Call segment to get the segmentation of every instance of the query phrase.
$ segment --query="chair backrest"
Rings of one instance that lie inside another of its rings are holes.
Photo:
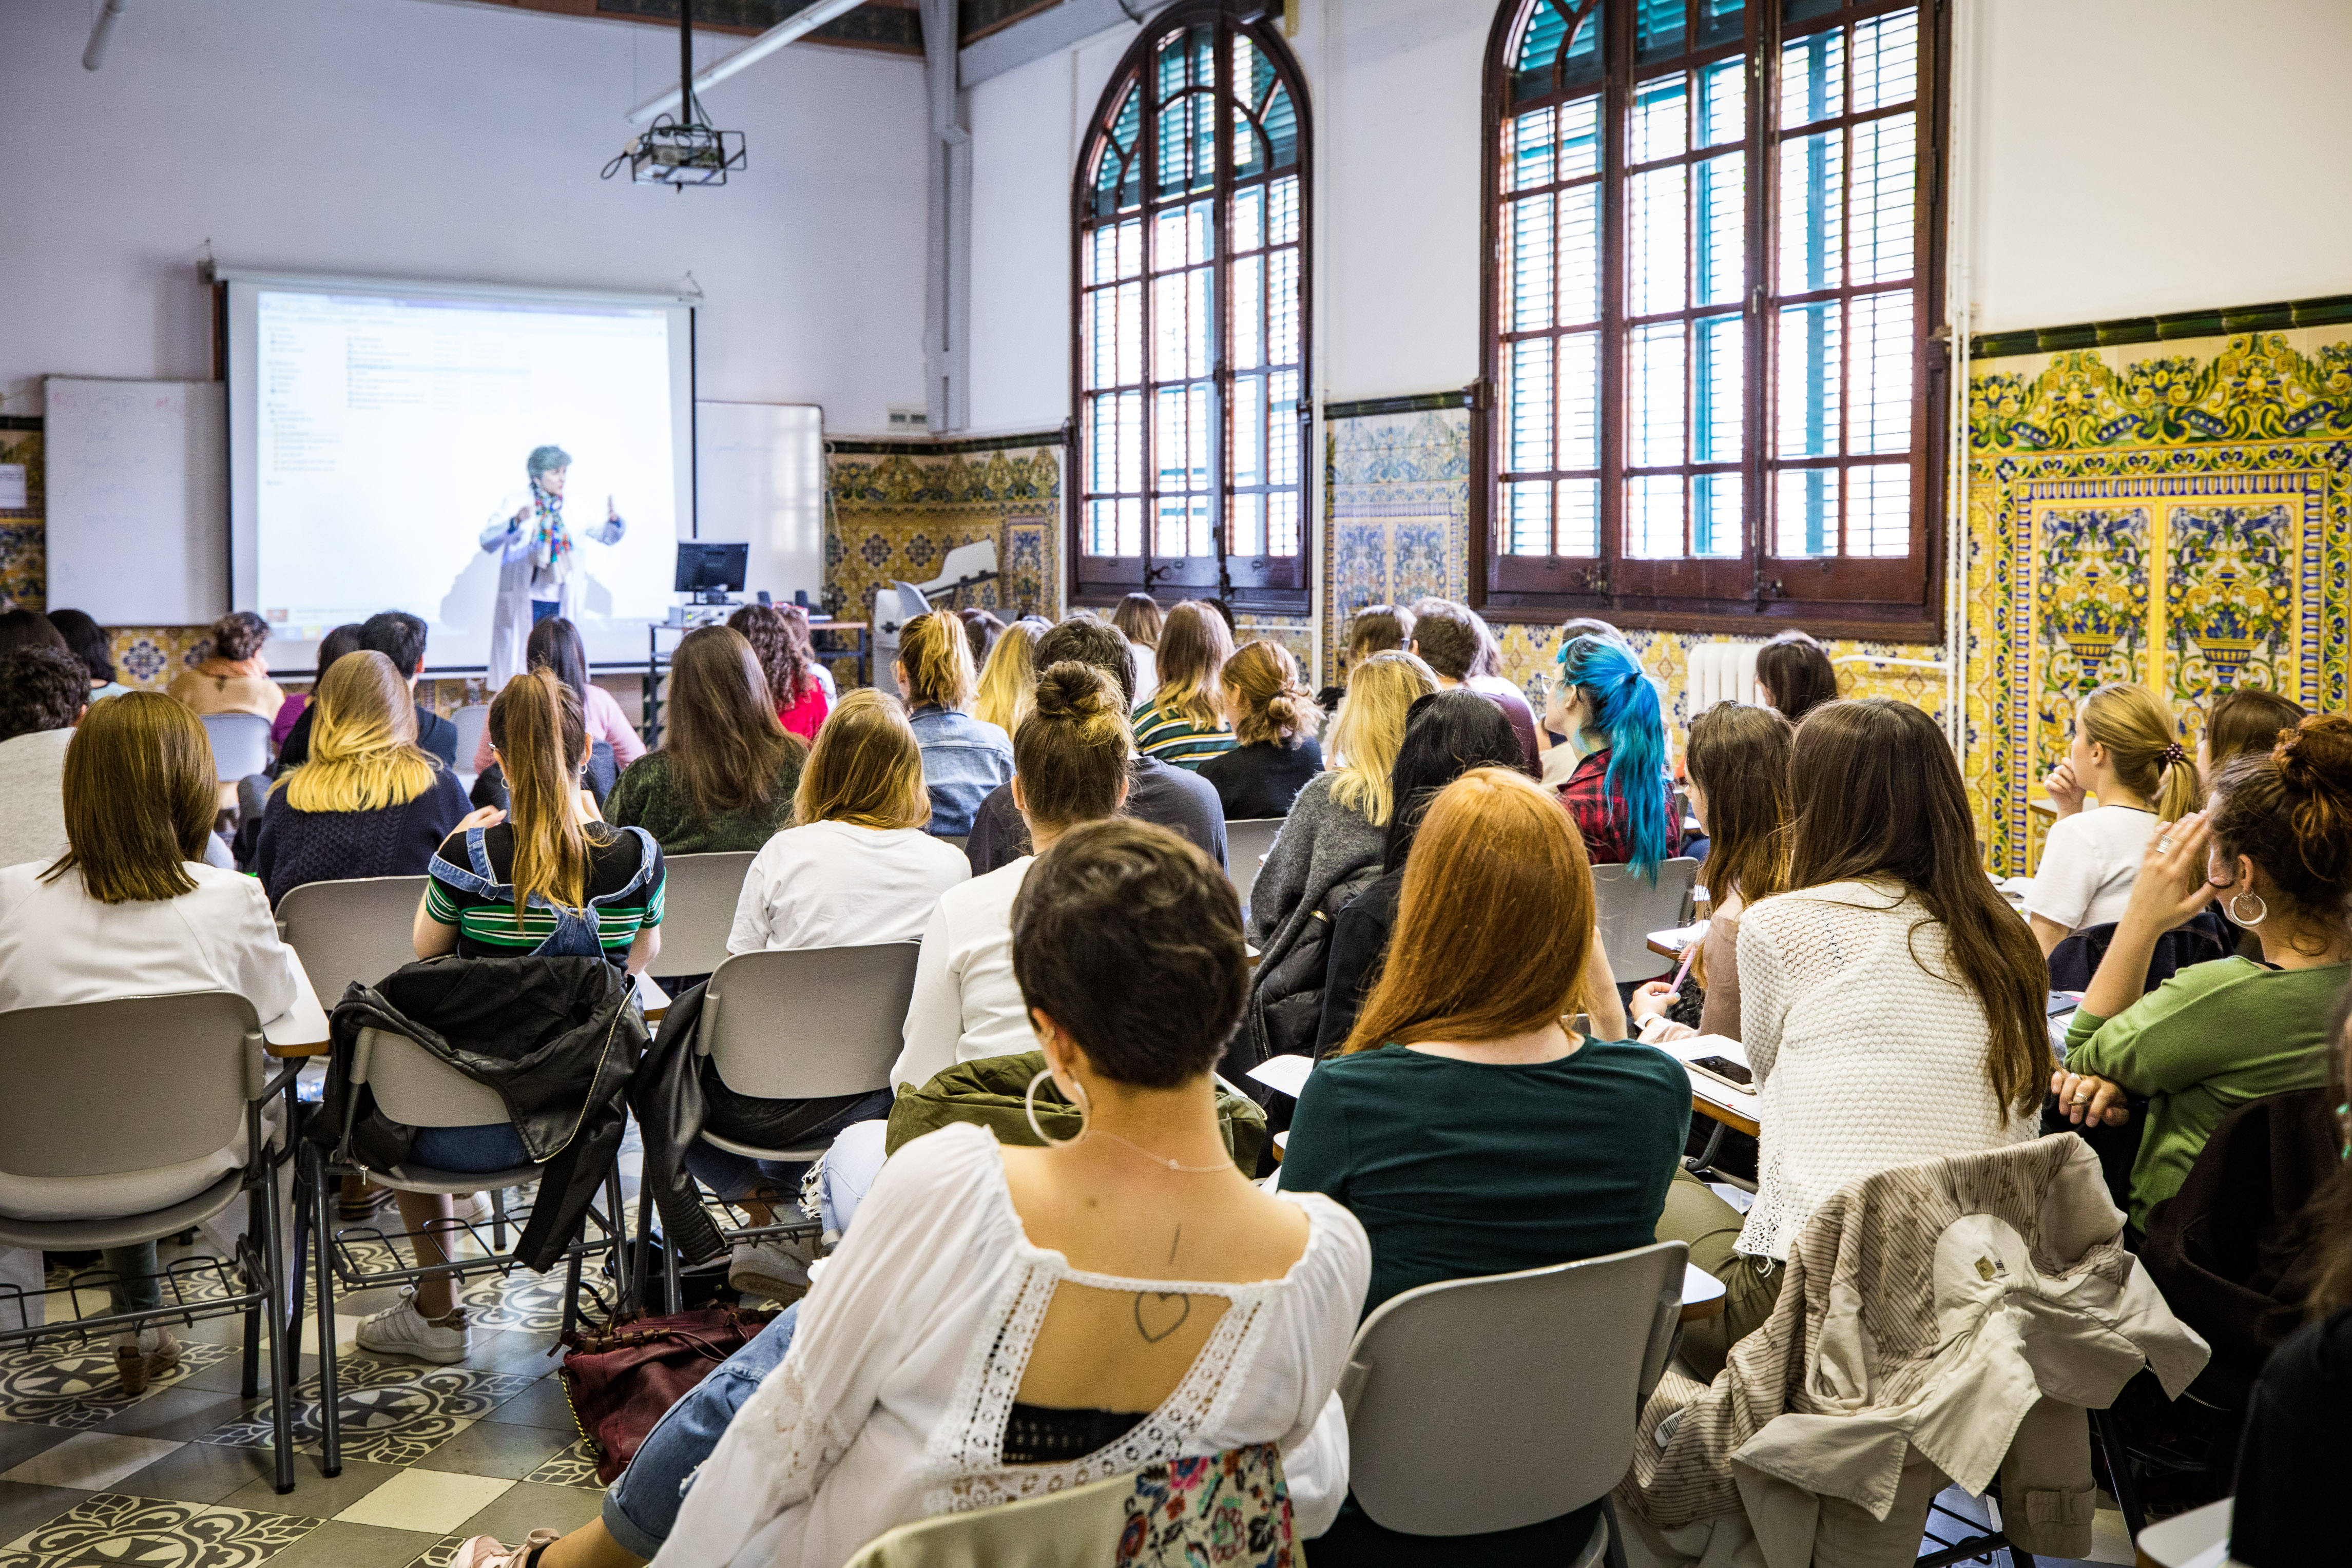
[[[510,1122],[510,1114],[498,1092],[472,1080],[402,1035],[370,1028],[362,1030],[354,1053],[352,1082],[372,1086],[378,1108],[394,1121],[418,1127],[473,1126]]]
[[[249,1101],[262,1096],[266,1069],[260,1024],[248,999],[223,990],[132,998],[0,1013],[0,1170],[23,1177],[86,1177],[156,1168],[211,1155],[236,1141]]]
[[[1386,1528],[1414,1534],[1453,1536],[1517,1528],[1580,1508],[1612,1490],[1631,1464],[1638,1407],[1663,1370],[1679,1313],[1686,1245],[1664,1242],[1580,1262],[1420,1287],[1385,1301],[1359,1329],[1340,1388],[1349,1420],[1351,1490],[1369,1517]]]
[[[1687,925],[1699,862],[1679,857],[1660,863],[1655,883],[1624,864],[1592,866],[1600,936],[1615,980],[1621,983],[1647,980],[1669,974],[1674,963],[1648,950],[1647,933]]]
[[[459,706],[449,716],[456,729],[456,770],[469,781],[475,775],[473,759],[487,727],[488,706],[485,703]]]
[[[2142,989],[2149,992],[2187,967],[2230,957],[2236,950],[2237,934],[2210,905],[2181,925],[2160,935],[2152,950]],[[2081,927],[2061,941],[2049,956],[2053,988],[2073,991],[2086,990],[2115,936],[2115,923]]]
[[[711,974],[729,957],[726,946],[747,873],[756,851],[707,852],[665,857],[666,883],[657,972],[667,976]]]
[[[268,765],[268,738],[271,720],[248,713],[224,713],[202,716],[215,758],[217,779],[230,781],[263,772]]]
[[[697,1048],[711,1057],[724,1084],[739,1093],[770,1099],[804,1099],[863,1093],[888,1088],[888,1069],[900,1051],[920,944],[897,943],[873,946],[759,952],[729,957],[718,967],[706,991]]]
[[[284,940],[296,950],[322,1005],[331,1010],[352,982],[373,985],[416,958],[412,941],[413,918],[431,880],[424,875],[357,879],[306,883],[290,890],[278,904],[276,919]]]
[[[1258,870],[1260,860],[1270,849],[1286,818],[1232,820],[1226,823],[1227,873],[1245,902]]]

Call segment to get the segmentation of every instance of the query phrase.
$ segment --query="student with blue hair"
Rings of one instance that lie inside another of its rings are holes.
[[[1672,820],[1664,729],[1658,693],[1625,644],[1589,633],[1566,639],[1556,656],[1562,678],[1547,698],[1546,723],[1580,758],[1559,793],[1583,838],[1591,864],[1623,863],[1654,875],[1656,864],[1674,854],[1680,836]]]

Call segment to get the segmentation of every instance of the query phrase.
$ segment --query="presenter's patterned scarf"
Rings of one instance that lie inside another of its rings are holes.
[[[535,581],[560,585],[567,578],[572,563],[573,542],[562,519],[562,497],[547,493],[535,474],[530,479],[533,517],[533,530],[530,546]]]

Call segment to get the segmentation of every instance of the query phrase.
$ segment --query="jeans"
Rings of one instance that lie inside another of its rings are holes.
[[[795,1301],[750,1342],[706,1376],[655,1424],[625,1471],[605,1495],[602,1508],[603,1523],[617,1545],[640,1557],[654,1559],[673,1528],[685,1493],[701,1465],[708,1459],[731,1420],[788,1351],[796,1325],[799,1304]]]
[[[416,1128],[408,1158],[420,1166],[457,1173],[495,1172],[532,1163],[511,1122],[466,1126]]]
[[[688,1170],[723,1198],[740,1201],[765,1187],[775,1193],[774,1202],[793,1203],[810,1162],[761,1160],[731,1153],[698,1139],[688,1147],[683,1159]],[[886,1089],[860,1098],[832,1115],[794,1134],[793,1142],[820,1143],[829,1140],[852,1124],[887,1116],[893,1096]]]
[[[156,1244],[152,1241],[101,1249],[101,1266],[118,1278],[109,1285],[110,1312],[118,1314],[160,1307],[162,1294]]]

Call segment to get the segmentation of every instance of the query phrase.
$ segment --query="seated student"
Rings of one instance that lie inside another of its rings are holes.
[[[1202,763],[1196,772],[1216,789],[1226,821],[1283,817],[1304,785],[1322,770],[1323,758],[1315,733],[1321,716],[1300,681],[1291,653],[1276,643],[1260,639],[1244,645],[1225,662],[1219,681],[1225,715],[1240,745]]]
[[[584,641],[574,622],[556,615],[534,623],[526,640],[525,668],[547,664],[581,702],[592,742],[592,753],[609,753],[591,758],[591,789],[600,799],[608,794],[619,773],[644,756],[647,747],[611,692],[592,683]],[[479,776],[497,766],[486,727],[471,760],[471,771]]]
[[[1049,665],[1042,674],[1029,712],[1016,733],[1013,798],[1027,825],[1032,852],[942,894],[928,922],[899,1055],[889,1074],[892,1086],[919,1085],[959,1061],[1022,1052],[1033,1048],[1029,1027],[1011,964],[1011,914],[1024,880],[1040,856],[1070,828],[1118,814],[1126,798],[1132,746],[1120,685],[1097,668],[1072,662]]]
[[[1348,622],[1345,648],[1339,662],[1340,683],[1318,690],[1316,702],[1328,716],[1335,716],[1345,693],[1345,677],[1361,662],[1375,653],[1393,650],[1405,650],[1413,632],[1413,614],[1409,608],[1372,603],[1357,610]]]
[[[89,679],[83,664],[69,653],[41,644],[29,644],[0,654],[0,865],[54,861],[68,848],[62,779],[76,727],[89,705]]]
[[[757,850],[791,821],[792,802],[808,753],[805,743],[782,727],[762,674],[748,640],[725,626],[705,626],[686,633],[673,656],[661,747],[642,757],[621,775],[606,802],[605,816],[617,826],[643,826],[669,854]]]
[[[1548,697],[1546,723],[1580,759],[1558,793],[1584,839],[1591,865],[1623,864],[1645,872],[1675,853],[1682,836],[1672,818],[1664,724],[1657,691],[1624,645],[1584,634],[1564,642],[1556,656],[1561,677]]]
[[[1206,759],[1233,748],[1236,741],[1228,726],[1220,695],[1222,667],[1234,647],[1226,622],[1202,601],[1185,601],[1171,608],[1164,618],[1156,653],[1157,689],[1134,714],[1138,749],[1179,767],[1197,769]]]
[[[1462,684],[1489,697],[1502,707],[1528,748],[1528,770],[1532,777],[1539,770],[1542,744],[1538,717],[1520,686],[1504,675],[1500,643],[1488,623],[1476,611],[1464,608],[1477,639],[1478,650]]]
[[[2150,1207],[2177,1192],[2213,1130],[2230,1111],[2255,1098],[2327,1082],[2330,1008],[2346,983],[2352,946],[2344,914],[2352,894],[2352,718],[2321,715],[2289,734],[2273,755],[2242,755],[2221,769],[2209,810],[2168,826],[2150,846],[2112,941],[2067,1030],[2065,1061],[2050,1083],[2070,1122],[2121,1123],[2130,1113],[2117,1103],[2127,1094],[2149,1095],[2147,1121],[2132,1175],[2131,1222],[2141,1232]],[[2237,956],[2183,968],[2148,995],[2141,992],[2155,940],[2218,898],[2261,941],[2262,961]]]
[[[1982,872],[1959,766],[1934,717],[1902,701],[1874,699],[1822,704],[1797,729],[1790,752],[1788,891],[1748,905],[1736,943],[1744,1042],[1759,1093],[1759,1189],[1745,1220],[1709,1188],[1679,1172],[1656,1235],[1692,1244],[1692,1261],[1726,1282],[1727,1313],[1685,1330],[1683,1358],[1705,1378],[1719,1370],[1730,1346],[1770,1316],[1789,1249],[1817,1206],[1843,1185],[1895,1166],[1997,1149],[2034,1136],[2049,1068],[2046,964],[2025,927]]]
[[[405,612],[389,611],[373,615],[360,626],[359,648],[384,654],[406,682],[412,694],[420,679],[426,649],[426,622]],[[453,723],[415,702],[419,747],[451,769],[457,768],[457,731]],[[275,771],[280,774],[308,759],[311,723],[308,711],[295,719],[279,751]]]
[[[320,680],[341,656],[360,650],[361,623],[353,622],[332,627],[320,640],[316,656],[317,680]],[[312,701],[312,692],[289,693],[270,727],[271,744],[282,752],[292,729]],[[285,768],[281,764],[272,770],[281,775]]]
[[[130,690],[118,681],[109,638],[104,630],[87,612],[70,608],[47,611],[47,619],[66,643],[68,650],[84,664],[89,673],[90,686],[89,700],[92,702]]]
[[[437,849],[468,812],[467,795],[455,775],[416,746],[414,707],[405,682],[384,654],[362,650],[339,659],[319,684],[310,760],[277,779],[264,810],[253,869],[274,906],[302,883],[425,874]]]
[[[135,691],[91,706],[66,751],[62,787],[68,849],[54,863],[33,862],[0,870],[0,1011],[196,990],[227,990],[247,998],[266,1024],[294,1007],[302,988],[291,952],[281,941],[258,883],[201,862],[215,810],[215,761],[205,728],[184,705],[161,694]],[[197,1195],[249,1157],[243,1136],[211,1158],[142,1174],[121,1199],[139,1212]],[[162,1305],[154,1245],[104,1249],[104,1265],[123,1280],[109,1291],[113,1312],[142,1310]],[[168,1329],[157,1326],[114,1337],[116,1363],[125,1393],[135,1394],[179,1358],[179,1349]],[[0,1176],[0,1212],[33,1221],[95,1217],[58,1211],[47,1180]]]
[[[1543,1267],[1649,1245],[1685,1139],[1691,1110],[1688,1079],[1677,1061],[1646,1046],[1581,1039],[1569,1032],[1596,930],[1593,885],[1573,826],[1514,765],[1467,771],[1429,806],[1408,862],[1391,954],[1339,1055],[1318,1064],[1303,1087],[1278,1178],[1282,1190],[1327,1193],[1363,1220],[1373,1251],[1367,1314],[1397,1293],[1436,1281]],[[1600,1501],[1549,1521],[1482,1536],[1433,1539],[1391,1531],[1349,1505],[1309,1552],[1315,1564],[1546,1564],[1570,1562],[1591,1534]]]
[[[2196,757],[2200,783],[2209,790],[2220,768],[2240,754],[2271,752],[2283,731],[2294,729],[2307,714],[2301,706],[2281,695],[2263,688],[2233,687],[2213,700],[2199,739]]]
[[[892,669],[923,757],[925,777],[932,802],[931,833],[956,839],[969,834],[973,813],[986,795],[1012,777],[1013,747],[1007,731],[968,712],[976,694],[976,679],[968,641],[959,619],[944,610],[912,618],[902,626],[899,654]]]
[[[1234,894],[1219,869],[1166,831],[1126,821],[1074,828],[1031,871],[1020,904],[1013,961],[1032,1027],[1059,1088],[1089,1108],[1083,1134],[1052,1148],[1000,1148],[982,1128],[961,1123],[912,1141],[890,1160],[813,1289],[656,1422],[593,1522],[560,1539],[543,1531],[511,1550],[485,1536],[459,1547],[453,1568],[624,1568],[642,1562],[841,1563],[884,1530],[922,1517],[948,1494],[976,1509],[1190,1455],[1276,1442],[1300,1535],[1327,1527],[1345,1490],[1344,1418],[1333,1392],[1370,1274],[1363,1227],[1326,1197],[1265,1193],[1234,1170],[1218,1131],[1212,1069],[1239,1015],[1245,968]],[[1215,1332],[1233,1312],[1252,1313],[1246,1334]]]
[[[1468,685],[1499,706],[1523,744],[1522,769],[1534,776],[1539,764],[1535,718],[1523,695],[1499,676],[1499,661],[1490,632],[1469,607],[1434,597],[1419,600],[1412,608],[1413,632],[1408,646],[1429,664],[1443,688]],[[1482,664],[1493,666],[1483,685],[1475,683]]]
[[[2118,921],[2128,901],[2137,870],[2160,824],[2173,822],[2198,809],[2203,791],[2165,707],[2142,686],[2111,682],[2092,692],[2076,708],[2069,757],[2043,779],[2058,817],[2048,831],[2041,862],[2022,907],[2045,956],[2076,930]],[[2085,792],[2096,794],[2098,806],[2084,810]]]
[[[1171,829],[1223,866],[1227,860],[1225,821],[1215,789],[1195,772],[1139,753],[1131,757],[1126,815]],[[1133,652],[1114,625],[1087,615],[1075,617],[1041,631],[1034,648],[1039,666],[1075,662],[1099,669],[1118,685],[1126,711],[1132,711]],[[974,814],[965,851],[974,875],[986,875],[1030,851],[1026,829],[1008,783],[991,792]]]
[[[1110,623],[1123,634],[1129,644],[1135,666],[1135,702],[1150,703],[1159,686],[1157,651],[1165,619],[1154,596],[1140,591],[1126,594],[1111,616]]]
[[[752,604],[739,608],[729,616],[725,624],[743,635],[752,647],[777,707],[779,721],[788,732],[812,743],[835,701],[814,649],[806,610],[796,604]]]
[[[1700,877],[1709,898],[1707,928],[1694,972],[1706,990],[1698,1029],[1670,1023],[1643,1037],[1653,1043],[1701,1033],[1741,1039],[1742,1020],[1737,949],[1741,915],[1747,906],[1781,890],[1786,852],[1785,835],[1790,812],[1787,769],[1794,728],[1777,709],[1726,701],[1707,708],[1692,723],[1685,757],[1692,809],[1709,841]],[[1653,980],[1636,989],[1629,1007],[1637,1023],[1665,1013],[1675,998],[1671,983]]]
[[[209,656],[177,674],[166,689],[201,716],[241,711],[273,720],[284,704],[285,694],[270,677],[260,650],[270,633],[267,622],[252,612],[236,612],[222,617],[211,626]]]
[[[1016,727],[1036,677],[1035,647],[1044,632],[1036,623],[1023,619],[1002,630],[981,670],[972,707],[973,717],[1003,729],[1009,735]]]
[[[1538,743],[1540,755],[1539,782],[1546,788],[1557,790],[1566,784],[1582,758],[1579,749],[1565,744],[1569,737],[1553,731],[1550,716],[1558,707],[1550,700],[1549,675],[1538,676],[1543,690],[1545,710],[1538,726]],[[1622,631],[1613,624],[1593,617],[1578,616],[1567,618],[1559,630],[1560,645],[1580,636],[1594,637],[1617,646],[1639,666],[1640,655]]]
[[[968,606],[956,610],[955,614],[964,626],[975,669],[984,668],[998,639],[1005,629],[1004,621],[984,607]]]
[[[1772,637],[1758,651],[1757,677],[1769,706],[1776,707],[1794,724],[1821,704],[1837,699],[1839,693],[1834,667],[1820,643],[1807,633],[1792,629]]]
[[[665,873],[662,850],[642,828],[614,829],[599,820],[581,783],[589,745],[578,698],[543,664],[510,680],[492,702],[487,724],[509,783],[510,808],[477,810],[441,846],[429,866],[431,880],[413,922],[413,946],[418,957],[581,956],[597,953],[632,975],[641,973],[659,951]],[[452,1276],[430,1274],[393,1306],[363,1321],[357,1343],[371,1352],[448,1364],[464,1359],[470,1346],[470,1327],[455,1300]],[[411,1155],[419,1165],[457,1172],[501,1170],[529,1162],[520,1137],[509,1122],[472,1126],[417,1129]],[[399,1208],[421,1270],[447,1261],[436,1232],[453,1219],[449,1196],[399,1193]]]
[[[0,655],[28,646],[39,646],[71,655],[72,649],[61,632],[41,612],[21,607],[0,612]]]

